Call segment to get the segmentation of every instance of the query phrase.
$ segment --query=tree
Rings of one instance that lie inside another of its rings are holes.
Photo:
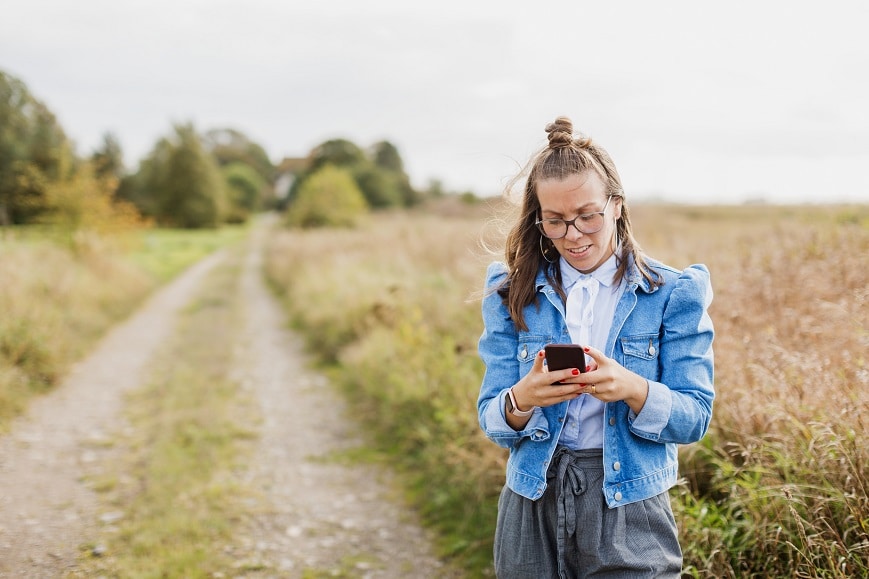
[[[203,138],[203,143],[207,151],[212,153],[220,166],[225,167],[237,163],[242,163],[250,167],[257,172],[262,180],[267,184],[271,184],[275,176],[275,168],[264,148],[252,140],[243,133],[237,130],[228,128],[220,128],[207,131]]]
[[[391,207],[398,207],[403,205],[402,193],[398,187],[393,174],[383,170],[372,163],[365,162],[359,164],[353,168],[352,174],[364,196],[372,208],[377,209]]]
[[[12,76],[0,71],[0,225],[11,223],[25,223],[35,220],[46,208],[45,188],[52,182],[66,178],[74,171],[75,160],[72,146],[54,116],[44,104],[32,96],[24,83]]]
[[[387,171],[398,173],[404,173],[403,162],[396,147],[391,143],[387,141],[381,141],[373,145],[373,159],[375,164],[379,167]]]
[[[171,144],[168,138],[161,138],[155,145],[151,152],[140,162],[138,171],[121,179],[115,196],[119,199],[128,201],[134,204],[140,213],[144,216],[156,219],[160,210],[157,196],[154,192],[162,190],[161,180],[164,173],[164,169],[171,153]]]
[[[251,213],[258,211],[262,205],[265,193],[269,187],[259,174],[250,166],[241,162],[235,162],[223,167],[222,171],[227,187],[229,210],[228,221],[240,223],[245,222]]]
[[[227,209],[225,183],[214,158],[203,146],[199,136],[191,124],[175,126],[173,135],[158,141],[151,153],[142,161],[137,175],[123,183],[118,195],[133,201],[143,214],[153,217],[162,225],[189,228],[215,227],[223,222]]]
[[[334,139],[325,142],[313,149],[309,155],[307,168],[295,179],[289,193],[289,202],[292,203],[308,176],[327,164],[348,169],[371,207],[376,209],[412,205],[419,201],[419,194],[412,188],[408,177],[403,169],[403,163],[396,147],[387,141],[381,141],[372,146],[368,153],[350,141],[343,139]]]
[[[310,160],[309,166],[311,171],[315,171],[327,164],[329,164],[339,167],[351,167],[358,164],[363,163],[368,160],[364,151],[355,144],[348,140],[344,139],[334,139],[325,142],[314,148],[309,156]]]
[[[68,234],[71,243],[76,247],[83,240],[82,233],[101,234],[125,232],[141,227],[144,223],[135,207],[129,202],[118,200],[113,196],[117,186],[117,178],[110,176],[99,176],[95,165],[91,162],[81,163],[73,175],[67,179],[50,183],[46,188],[47,209],[41,217],[42,221],[52,224]]]
[[[324,165],[308,177],[300,188],[296,199],[287,211],[287,222],[291,225],[305,228],[329,226],[349,227],[354,225],[359,218],[367,212],[367,204],[363,195],[349,171],[332,165]]]
[[[124,175],[125,171],[122,148],[120,142],[114,134],[108,132],[103,135],[103,140],[102,145],[93,152],[90,159],[94,171],[97,177],[113,177],[120,180]]]

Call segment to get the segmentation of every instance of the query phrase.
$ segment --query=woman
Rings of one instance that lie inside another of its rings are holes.
[[[680,271],[646,257],[633,237],[628,208],[616,168],[605,150],[584,137],[574,138],[571,121],[563,116],[546,127],[549,144],[529,162],[525,186],[520,216],[507,238],[506,262],[489,265],[482,309],[485,328],[478,347],[486,368],[478,402],[479,421],[487,437],[510,450],[505,485],[500,496],[494,551],[496,574],[501,578],[587,577],[680,577],[682,557],[667,490],[677,481],[677,445],[698,441],[708,429],[713,403],[713,327],[707,311],[712,295],[707,267],[697,264]],[[574,368],[547,371],[543,346],[552,343],[580,343],[588,360]]]

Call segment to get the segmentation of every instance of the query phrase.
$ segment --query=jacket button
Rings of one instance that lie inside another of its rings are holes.
[[[523,348],[520,353],[520,357],[522,358],[526,358],[528,355],[528,351],[527,346],[523,346]]]
[[[616,461],[613,465],[613,469],[616,471],[620,471],[620,462]]]
[[[609,425],[611,426],[615,426],[616,422],[616,421],[615,417],[610,417],[609,421]]]
[[[623,497],[621,492],[616,492],[614,495],[614,499],[617,501],[621,501]]]

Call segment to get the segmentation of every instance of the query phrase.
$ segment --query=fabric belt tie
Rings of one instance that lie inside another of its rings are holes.
[[[559,495],[557,503],[558,507],[558,523],[559,533],[566,531],[567,536],[572,537],[576,531],[576,514],[575,497],[582,495],[588,488],[588,482],[584,470],[573,461],[573,456],[565,449],[559,449],[555,457],[556,467],[556,480],[560,482]]]

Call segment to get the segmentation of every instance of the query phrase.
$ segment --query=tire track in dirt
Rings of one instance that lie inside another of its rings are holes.
[[[432,554],[430,537],[416,522],[413,515],[397,498],[389,474],[373,465],[335,461],[335,454],[364,444],[357,425],[347,418],[343,401],[323,376],[307,368],[300,338],[285,328],[285,313],[265,286],[262,274],[263,230],[255,231],[253,241],[243,272],[242,291],[247,309],[247,322],[240,356],[239,379],[260,403],[262,421],[261,438],[245,482],[261,498],[255,512],[238,533],[238,559],[250,562],[248,577],[277,576],[300,577],[304,572],[325,576],[380,578],[457,577]]]

